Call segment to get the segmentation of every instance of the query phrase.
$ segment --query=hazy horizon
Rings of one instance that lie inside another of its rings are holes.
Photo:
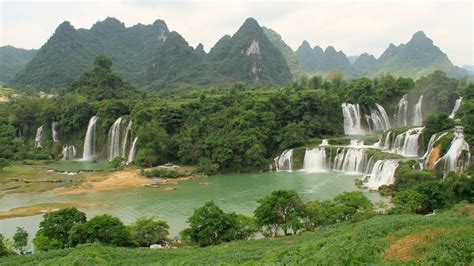
[[[417,1],[413,2],[403,1],[399,3],[360,1],[313,2],[287,1],[273,2],[263,1],[238,3],[234,1],[219,2],[187,1],[174,2],[162,1],[155,2],[146,0],[132,1],[71,1],[57,2],[36,0],[28,1],[7,1],[0,2],[1,16],[0,46],[8,45],[28,49],[39,49],[49,38],[60,23],[67,20],[76,28],[91,28],[93,24],[108,17],[115,17],[129,27],[139,23],[150,24],[157,19],[163,19],[171,31],[178,31],[193,48],[202,42],[207,52],[223,35],[235,33],[247,17],[253,17],[263,26],[273,29],[280,34],[285,42],[295,51],[305,39],[313,46],[319,45],[323,48],[332,46],[350,56],[359,55],[366,52],[378,58],[391,42],[396,45],[408,42],[415,32],[422,31],[445,53],[455,65],[473,65],[474,46],[473,33],[473,5],[470,1],[450,2]]]

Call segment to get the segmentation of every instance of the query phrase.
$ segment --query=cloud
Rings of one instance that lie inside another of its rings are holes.
[[[23,2],[5,0],[1,6],[0,44],[28,48],[39,48],[52,34],[57,26],[64,20],[68,20],[77,28],[89,28],[96,22],[110,16],[116,17],[130,27],[138,23],[148,24],[158,19],[163,19],[171,30],[179,32],[193,47],[202,42],[208,51],[224,34],[234,34],[247,17],[255,17],[261,24],[276,30],[293,49],[297,48],[303,40],[307,40],[313,45],[324,47],[331,45],[349,55],[355,55],[366,52],[379,56],[390,43],[397,44],[407,42],[415,31],[423,30],[450,58],[456,64],[474,64],[473,17],[473,4],[469,2],[445,2],[417,1],[385,2],[337,1],[333,2],[283,1],[232,1],[220,2],[184,1],[175,2],[165,1],[137,0],[115,1],[117,0],[95,1],[67,0],[63,2],[34,0]]]

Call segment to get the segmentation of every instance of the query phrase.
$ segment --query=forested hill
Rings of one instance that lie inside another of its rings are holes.
[[[276,86],[281,87],[304,75],[320,75],[325,76],[332,72],[340,72],[349,79],[365,76],[372,77],[385,74],[416,78],[441,70],[450,76],[459,78],[470,75],[467,71],[453,65],[446,54],[429,38],[422,32],[416,32],[408,43],[396,46],[391,44],[378,59],[366,53],[356,57],[347,57],[345,53],[331,46],[324,49],[318,46],[313,47],[305,40],[295,53],[277,32],[260,26],[255,19],[249,17],[233,35],[225,35],[206,53],[202,44],[194,48],[177,32],[170,32],[164,21],[158,19],[151,25],[138,24],[129,28],[117,19],[110,17],[96,23],[89,29],[75,29],[67,20],[59,25],[55,32],[31,60],[35,51],[31,51],[27,56],[24,51],[13,58],[0,61],[1,65],[0,81],[6,82],[17,73],[11,81],[6,83],[16,88],[34,88],[46,91],[56,90],[68,87],[81,73],[91,68],[95,57],[101,54],[110,57],[114,63],[114,69],[127,81],[134,85],[151,91],[180,88],[221,88],[240,82],[253,86]],[[0,55],[5,58],[3,50],[7,48],[2,47]]]
[[[249,17],[232,37],[226,36],[213,47],[208,55],[204,51],[202,45],[195,49],[189,45],[183,37],[176,32],[169,32],[165,22],[158,20],[151,25],[137,25],[128,28],[121,22],[114,18],[108,18],[103,21],[98,22],[90,29],[76,29],[68,22],[63,22],[56,30],[54,34],[41,48],[38,53],[14,79],[12,85],[19,88],[30,86],[47,91],[66,87],[84,71],[90,69],[96,55],[106,55],[113,59],[115,68],[128,82],[153,90],[178,87],[194,87],[225,86],[238,81],[253,85],[276,85],[281,86],[289,83],[292,77],[283,55],[269,40],[256,20]]]
[[[14,77],[15,73],[16,73],[20,70],[37,54],[37,50],[29,50],[18,48],[13,47],[8,45],[0,47],[0,83],[9,83],[10,79]]]
[[[342,72],[348,77],[355,77],[366,76],[373,77],[382,74],[390,74],[396,76],[400,76],[416,78],[429,74],[437,70],[442,70],[450,76],[457,77],[469,76],[468,72],[460,68],[453,65],[446,54],[438,47],[434,43],[424,32],[420,31],[415,33],[407,43],[396,46],[392,43],[377,60],[373,55],[364,53],[356,57],[348,57],[341,51],[336,51],[336,49],[330,46],[324,50],[318,46],[311,48],[310,44],[306,41],[302,43],[296,52],[300,65],[306,73],[311,74],[325,75],[332,71],[336,70]]]

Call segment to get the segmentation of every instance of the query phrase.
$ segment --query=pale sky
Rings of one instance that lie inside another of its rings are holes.
[[[273,29],[281,35],[287,44],[296,50],[303,40],[308,40],[312,46],[318,45],[324,48],[330,45],[350,56],[367,52],[378,57],[391,43],[398,44],[407,42],[416,31],[423,30],[448,56],[455,65],[474,64],[474,42],[473,38],[474,26],[474,4],[470,1],[411,1],[407,0],[393,1],[257,1],[211,1],[187,0],[177,1],[129,0],[125,1],[111,0],[100,1],[80,0],[47,1],[39,0],[21,1],[0,0],[0,46],[7,45],[29,49],[41,47],[53,33],[55,29],[61,22],[68,20],[76,28],[90,28],[96,21],[104,19],[109,16],[117,18],[129,27],[138,23],[149,24],[158,19],[163,19],[171,30],[177,31],[194,47],[201,41],[207,51],[225,34],[233,35],[247,17],[254,17],[262,25]]]

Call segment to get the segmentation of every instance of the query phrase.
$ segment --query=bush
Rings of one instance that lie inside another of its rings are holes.
[[[393,203],[395,207],[392,211],[397,213],[410,212],[421,214],[426,214],[438,209],[446,208],[452,204],[454,196],[452,192],[447,190],[440,182],[432,181],[422,183],[408,190],[406,190],[396,193],[393,198]]]
[[[149,170],[144,170],[142,173],[143,176],[150,178],[155,177],[172,178],[176,178],[186,176],[186,174],[185,172],[181,172],[176,169],[172,169],[164,168],[158,167],[160,168],[156,168]]]
[[[127,246],[129,243],[129,232],[125,226],[119,218],[108,215],[100,215],[93,218],[85,223],[75,225],[71,230],[68,238],[70,246],[76,246],[80,244],[91,243],[99,243],[107,245],[120,246]]]
[[[161,244],[165,240],[169,233],[168,231],[169,227],[167,223],[163,221],[159,221],[148,218],[141,218],[133,224],[129,226],[129,230],[131,242],[137,246],[143,247],[147,247],[153,244]]]
[[[247,239],[254,235],[256,231],[253,219],[233,213],[225,214],[213,201],[207,203],[202,207],[195,210],[192,216],[188,220],[190,227],[184,230],[180,233],[182,238],[185,240],[203,247],[211,245],[216,245],[225,242],[242,239]]]
[[[264,235],[276,236],[280,230],[286,235],[291,234],[295,234],[304,227],[302,221],[304,219],[305,213],[305,206],[298,194],[292,190],[285,190],[283,189],[274,191],[269,195],[259,200],[258,201],[259,205],[254,212],[257,222],[263,229]]]
[[[75,208],[65,208],[57,211],[48,213],[43,216],[43,219],[40,223],[39,229],[33,241],[35,244],[35,248],[40,251],[45,250],[68,247],[69,243],[68,239],[70,230],[76,225],[86,222],[86,215]]]

